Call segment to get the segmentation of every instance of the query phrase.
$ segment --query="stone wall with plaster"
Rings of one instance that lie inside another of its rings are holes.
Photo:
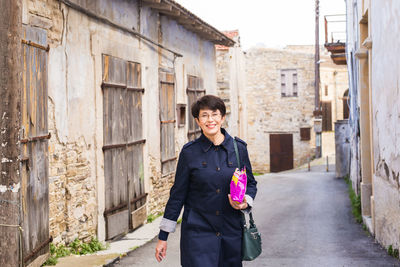
[[[175,71],[175,103],[187,104],[186,86],[188,74],[202,77],[208,93],[216,94],[216,73],[214,44],[185,29],[175,21],[159,15],[148,7],[138,8],[138,1],[122,1],[116,2],[105,0],[98,1],[93,5],[79,1],[75,1],[97,14],[101,14],[111,20],[128,28],[134,28],[147,37],[183,55],[181,58],[176,58],[170,53],[135,37],[131,34],[103,23],[67,6],[57,0],[23,0],[23,23],[46,29],[48,33],[50,48],[48,59],[48,75],[49,103],[48,114],[51,137],[49,144],[50,170],[50,231],[56,243],[67,243],[76,238],[87,239],[96,234],[100,240],[105,240],[105,221],[103,216],[105,201],[103,138],[103,97],[101,88],[102,78],[102,55],[105,54],[140,63],[142,67],[142,84],[145,89],[143,97],[143,136],[147,141],[144,147],[144,172],[145,190],[148,194],[147,199],[147,214],[156,214],[163,211],[174,178],[173,174],[161,176],[159,109],[159,68],[169,69]],[[184,127],[175,127],[175,144],[176,156],[187,140],[187,122]],[[190,113],[186,108],[186,122]]]
[[[220,45],[216,45],[217,82],[218,87],[217,92],[218,96],[224,100],[227,108],[227,113],[224,127],[226,128],[230,135],[239,137],[246,140],[247,136],[247,103],[245,93],[245,69],[244,62],[245,58],[241,46],[240,41],[239,30],[233,31],[225,31],[224,33],[237,43],[232,47],[228,47]]]
[[[392,244],[394,248],[400,248],[400,104],[399,75],[400,69],[398,48],[400,44],[399,29],[400,18],[396,15],[400,13],[400,2],[393,0],[389,1],[371,1],[370,10],[370,22],[372,43],[371,68],[372,110],[373,152],[374,175],[373,182],[375,238],[386,247]]]

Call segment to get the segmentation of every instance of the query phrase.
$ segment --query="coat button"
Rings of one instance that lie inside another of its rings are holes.
[[[220,193],[220,189],[216,189],[216,193],[219,194]]]
[[[219,171],[220,171],[220,167],[217,167],[216,170]]]
[[[216,236],[220,236],[221,235],[220,232],[216,232]]]
[[[216,214],[218,216],[220,214],[218,210],[217,209]]]

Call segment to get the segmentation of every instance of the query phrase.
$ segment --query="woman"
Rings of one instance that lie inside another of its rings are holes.
[[[232,137],[221,127],[225,119],[226,109],[224,102],[218,97],[210,95],[205,95],[192,105],[192,114],[202,131],[202,135],[197,139],[184,145],[180,154],[174,184],[170,191],[170,195],[160,227],[159,240],[156,247],[156,259],[160,262],[166,255],[168,234],[175,231],[176,222],[183,206],[185,207],[182,219],[180,248],[181,252],[181,265],[185,267],[242,266],[241,257],[242,223],[242,212],[251,208],[253,200],[256,194],[256,182],[253,176],[245,142],[236,137],[242,168],[246,167],[248,181],[246,194],[243,202],[239,203],[232,201],[229,194],[230,190],[230,181],[235,170],[238,166]]]

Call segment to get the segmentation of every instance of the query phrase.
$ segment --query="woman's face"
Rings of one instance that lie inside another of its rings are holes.
[[[221,126],[225,119],[224,115],[223,118],[219,110],[211,111],[213,110],[207,109],[200,109],[199,116],[200,117],[195,119],[197,123],[202,130],[205,135],[208,136],[212,136],[220,132]]]

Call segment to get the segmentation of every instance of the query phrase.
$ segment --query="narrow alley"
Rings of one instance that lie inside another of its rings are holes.
[[[335,178],[332,165],[329,167],[331,171],[327,173],[324,166],[314,166],[310,172],[305,169],[298,169],[291,171],[267,174],[257,177],[259,189],[255,203],[254,217],[259,230],[261,231],[263,243],[263,252],[257,259],[251,262],[244,262],[244,266],[369,266],[400,266],[399,261],[387,255],[386,251],[380,247],[368,233],[364,231],[361,224],[357,224],[351,213],[351,207],[346,184],[344,180]],[[157,239],[152,241],[130,253],[113,266],[179,266],[179,246],[180,230],[178,226],[176,233],[170,235],[168,242],[167,256],[162,263],[157,263],[154,257],[154,251]]]

